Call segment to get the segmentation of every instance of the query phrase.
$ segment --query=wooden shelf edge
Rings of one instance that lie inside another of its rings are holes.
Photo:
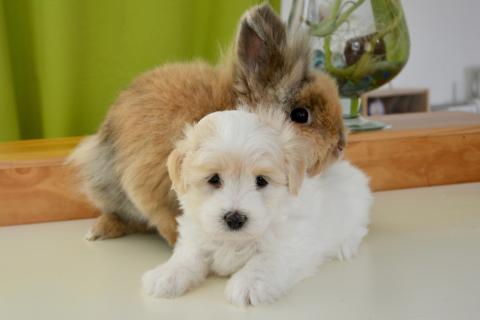
[[[448,136],[454,134],[475,134],[480,132],[480,125],[456,125],[448,128],[421,128],[414,131],[390,131],[388,128],[382,131],[374,132],[351,133],[348,137],[348,143],[385,140],[394,140],[410,138],[432,137],[437,136],[437,137]]]
[[[371,186],[374,191],[379,191],[480,181],[480,117],[468,117],[461,113],[431,115],[445,121],[446,125],[412,125],[411,121],[418,121],[418,118],[411,115],[403,115],[399,117],[387,118],[398,124],[395,130],[369,133],[351,134],[345,153],[345,158],[363,170],[371,179]],[[74,137],[64,139],[33,141],[23,141],[18,143],[0,144],[0,226],[19,224],[88,218],[97,216],[98,212],[82,194],[80,184],[73,169],[64,164],[64,159],[82,137]]]

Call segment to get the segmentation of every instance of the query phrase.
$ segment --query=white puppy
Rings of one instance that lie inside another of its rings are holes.
[[[349,258],[356,253],[362,238],[366,235],[369,218],[369,209],[372,199],[367,179],[363,173],[345,161],[334,163],[318,177],[305,177],[305,165],[302,155],[304,146],[295,134],[295,129],[282,113],[271,111],[259,115],[240,110],[219,112],[208,115],[197,124],[185,130],[185,137],[177,146],[168,159],[168,170],[184,214],[178,218],[179,228],[179,238],[171,258],[164,264],[146,273],[143,278],[145,291],[157,297],[176,297],[199,284],[211,273],[223,276],[232,275],[228,282],[225,293],[228,300],[241,305],[269,303],[286,293],[291,287],[302,279],[313,274],[321,263],[332,258]]]

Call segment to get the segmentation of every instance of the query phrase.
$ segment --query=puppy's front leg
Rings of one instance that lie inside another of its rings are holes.
[[[165,263],[152,270],[145,273],[142,279],[144,289],[147,293],[156,297],[169,298],[173,298],[181,295],[190,289],[202,282],[207,276],[209,263],[206,254],[193,245],[178,241],[172,257]]]
[[[299,271],[296,266],[291,264],[295,262],[280,254],[271,252],[269,253],[261,253],[253,257],[248,261],[246,265],[231,277],[226,286],[225,295],[228,300],[237,305],[255,305],[273,302],[286,293],[295,283],[301,279]]]

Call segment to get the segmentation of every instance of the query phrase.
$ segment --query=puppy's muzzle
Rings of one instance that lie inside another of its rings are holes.
[[[229,229],[234,230],[238,230],[242,228],[246,222],[248,218],[247,216],[235,211],[231,212],[227,212],[223,217],[225,222],[229,228]]]

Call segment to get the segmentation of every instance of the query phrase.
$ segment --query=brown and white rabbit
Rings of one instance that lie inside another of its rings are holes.
[[[326,75],[311,69],[310,46],[305,35],[287,33],[286,27],[268,5],[261,5],[248,10],[239,23],[237,39],[232,55],[216,67],[199,62],[161,66],[138,77],[116,100],[96,135],[85,139],[72,155],[70,159],[79,169],[87,196],[102,213],[86,237],[91,240],[112,238],[156,228],[171,246],[176,241],[176,217],[180,212],[167,171],[166,162],[176,140],[180,139],[185,124],[197,122],[207,114],[217,111],[231,109],[240,104],[247,105],[254,109],[272,105],[282,109],[295,124],[296,129],[310,146],[310,152],[299,156],[304,157],[307,171],[309,175],[317,175],[329,163],[340,155],[345,143],[340,104],[336,84]]]

